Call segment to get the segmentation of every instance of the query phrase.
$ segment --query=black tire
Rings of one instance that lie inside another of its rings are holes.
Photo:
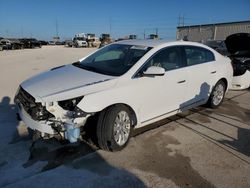
[[[224,99],[226,88],[226,84],[221,80],[217,82],[212,91],[209,98],[208,103],[207,101],[207,106],[209,106],[211,108],[218,108],[222,103]],[[218,96],[217,97],[218,88],[223,88],[223,90],[221,91],[219,96]],[[219,99],[217,98],[219,97]]]
[[[100,113],[98,119],[96,131],[97,131],[97,138],[98,146],[102,149],[108,151],[118,151],[124,148],[127,144],[129,140],[131,134],[132,124],[132,117],[129,108],[124,105],[116,105],[111,107],[110,107]],[[115,139],[115,131],[114,133],[115,121],[117,117],[118,119],[118,114],[123,113],[124,113],[125,111],[128,116],[129,120],[129,130],[128,137],[125,143],[121,145],[119,145],[117,141]]]
[[[28,130],[29,138],[33,140],[31,141],[35,141],[41,138],[41,133],[39,131],[30,129],[29,127]]]

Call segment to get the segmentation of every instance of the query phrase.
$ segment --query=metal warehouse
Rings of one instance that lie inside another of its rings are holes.
[[[206,43],[207,41],[214,40],[225,40],[226,37],[232,34],[237,33],[250,33],[250,21],[241,21],[239,22],[233,22],[221,23],[209,24],[199,25],[185,26],[177,27],[177,35],[176,33],[177,40],[183,39],[191,41]]]

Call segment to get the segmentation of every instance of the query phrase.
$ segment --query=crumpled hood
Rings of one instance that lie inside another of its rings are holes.
[[[114,81],[111,81],[114,77],[93,72],[89,71],[71,65],[64,66],[52,69],[49,71],[42,73],[27,80],[22,83],[21,87],[29,93],[34,97],[35,97],[37,101],[55,101],[64,100],[96,92],[106,89],[110,87],[114,84]]]
[[[234,55],[240,57],[250,57],[250,33],[237,33],[232,35],[231,35],[226,38],[225,42],[227,49],[230,54],[234,56]]]

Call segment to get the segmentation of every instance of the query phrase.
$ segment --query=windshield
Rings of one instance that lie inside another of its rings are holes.
[[[76,37],[75,40],[84,41],[86,39],[83,37]]]
[[[114,76],[120,76],[127,72],[138,60],[148,52],[151,48],[142,46],[125,45],[121,44],[113,44],[99,50],[82,61],[74,64],[76,66],[84,69],[103,74]]]

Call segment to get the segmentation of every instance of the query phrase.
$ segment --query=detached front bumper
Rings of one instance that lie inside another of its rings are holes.
[[[42,133],[46,133],[52,135],[56,134],[55,133],[55,132],[52,127],[48,124],[50,122],[46,121],[37,121],[33,120],[30,116],[23,108],[21,104],[16,105],[18,106],[18,111],[19,115],[22,120],[26,125],[28,127],[32,129],[33,130],[37,130]]]

